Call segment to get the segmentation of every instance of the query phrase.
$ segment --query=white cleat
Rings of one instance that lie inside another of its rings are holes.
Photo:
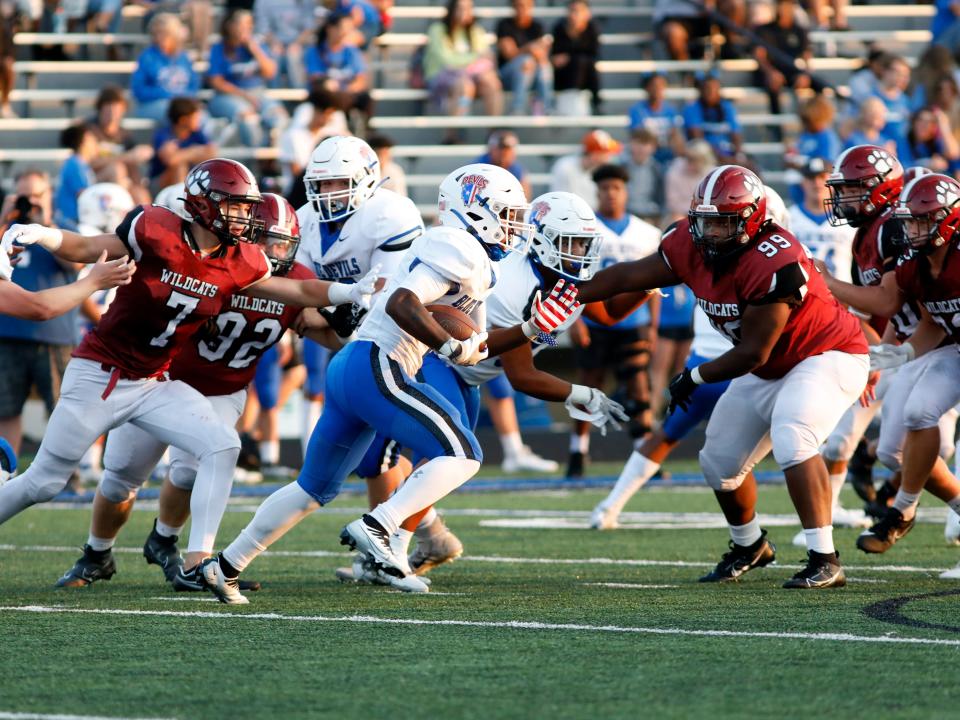
[[[940,574],[939,578],[943,579],[956,580],[960,579],[960,562],[957,566]]]
[[[605,507],[602,503],[595,507],[591,515],[590,524],[590,529],[601,530],[609,530],[616,529],[619,525],[618,521],[619,513],[610,508]]]
[[[792,540],[792,545],[798,547],[802,548],[807,549],[806,537],[802,528],[794,537]]]
[[[866,515],[864,511],[859,509],[847,509],[840,506],[835,506],[832,510],[832,526],[842,528],[866,528],[870,527],[874,524],[873,520]]]
[[[402,579],[396,578],[376,570],[370,562],[365,560],[362,555],[357,554],[351,567],[338,568],[335,572],[337,579],[344,583],[371,584],[375,585],[390,586],[405,592],[427,592],[431,583],[429,578],[420,578],[410,575]]]
[[[947,519],[944,529],[944,533],[945,541],[950,545],[960,545],[960,515],[948,509]]]
[[[410,570],[406,558],[398,558],[393,551],[388,533],[376,520],[369,515],[364,516],[352,522],[343,528],[340,534],[341,544],[346,545],[353,549],[358,551],[371,561],[373,565],[387,574],[400,578],[404,578]]]
[[[536,455],[529,447],[523,445],[523,450],[519,455],[512,457],[505,457],[501,466],[503,472],[509,474],[521,472],[531,472],[554,473],[559,470],[559,463]]]
[[[199,574],[205,587],[213,593],[222,604],[249,604],[249,599],[240,593],[239,588],[238,578],[227,578],[221,570],[218,557],[209,557],[202,562],[199,569]]]

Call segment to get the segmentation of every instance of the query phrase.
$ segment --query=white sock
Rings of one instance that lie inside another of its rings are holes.
[[[239,451],[237,447],[208,454],[200,460],[190,501],[192,522],[187,549],[188,553],[200,553],[211,554],[214,548],[217,532],[228,502]]]
[[[158,535],[169,538],[170,537],[179,536],[183,530],[183,526],[176,527],[167,525],[157,518],[156,521],[155,529]]]
[[[571,433],[570,438],[570,453],[582,453],[586,455],[589,451],[590,441],[590,437],[589,433],[581,436],[575,433]]]
[[[261,459],[261,463],[267,465],[278,465],[280,457],[280,444],[278,440],[269,440],[259,442],[259,448]]]
[[[619,513],[632,496],[643,487],[661,466],[635,450],[629,458],[612,490],[607,497],[601,504],[604,508],[612,510]]]
[[[417,530],[426,529],[430,527],[435,522],[438,517],[438,514],[434,506],[430,508],[430,509],[417,525]]]
[[[115,538],[105,539],[107,538],[100,538],[90,534],[86,543],[92,550],[100,552],[109,550],[115,545]]]
[[[223,557],[237,570],[242,571],[262,552],[294,526],[319,507],[319,503],[296,482],[292,482],[271,494],[258,508],[253,518],[234,541],[223,552]]]
[[[413,531],[409,531],[402,528],[398,528],[391,543],[395,553],[403,557],[408,555],[410,542],[414,535]]]
[[[303,403],[303,421],[301,439],[302,452],[305,458],[309,440],[314,428],[318,421],[322,413],[322,409],[323,405],[322,401],[305,399]]]
[[[829,476],[832,490],[832,507],[840,507],[839,499],[846,476],[846,472],[834,474]]]
[[[504,458],[516,458],[523,454],[523,447],[522,438],[519,432],[512,432],[499,436],[503,451]]]
[[[762,532],[759,523],[758,518],[755,514],[752,520],[741,526],[728,525],[731,537],[734,543],[742,547],[749,547],[758,541],[762,537]]]
[[[959,515],[960,515],[960,494],[954,498],[947,503],[951,510]]]
[[[831,524],[827,526],[803,530],[808,550],[823,554],[833,554],[835,551],[833,540],[833,528]]]
[[[472,459],[442,456],[431,460],[416,470],[396,492],[386,501],[377,506],[370,514],[384,527],[389,534],[396,532],[403,520],[426,507],[431,506],[458,488],[477,473],[481,463]]]
[[[903,516],[904,520],[909,520],[915,515],[921,493],[910,493],[906,492],[901,488],[895,497],[893,503],[893,507],[900,511]]]

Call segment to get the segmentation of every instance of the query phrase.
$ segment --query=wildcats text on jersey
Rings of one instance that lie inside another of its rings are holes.
[[[231,304],[231,309],[243,311],[249,311],[268,315],[281,316],[285,309],[285,304],[278,301],[244,295],[233,295],[230,300]]]
[[[219,286],[167,269],[162,269],[160,278],[161,282],[197,295],[211,298],[216,297],[219,290]]]
[[[701,309],[708,315],[716,318],[729,317],[740,317],[739,307],[734,303],[721,303],[711,302],[703,299],[697,298],[697,302]]]
[[[927,311],[932,314],[947,314],[960,312],[960,298],[944,300],[924,301],[922,304]]]

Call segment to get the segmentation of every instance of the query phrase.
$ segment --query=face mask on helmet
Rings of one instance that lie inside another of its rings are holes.
[[[222,238],[232,242],[256,242],[256,232],[258,225],[255,218],[257,203],[245,199],[229,198],[218,203],[219,211],[219,217],[213,221],[213,231]],[[215,194],[211,192],[211,198],[214,199]]]
[[[270,263],[273,275],[284,276],[290,271],[295,260],[300,243],[300,238],[281,232],[276,228],[262,229],[259,233],[258,243],[262,248]]]
[[[585,281],[592,278],[599,264],[602,239],[599,233],[581,234],[559,234],[555,229],[534,224],[534,233],[532,247],[532,255],[538,263],[556,272],[567,279],[575,281]]]
[[[910,249],[926,255],[930,254],[946,243],[949,238],[944,238],[941,233],[941,224],[948,216],[948,211],[942,208],[924,215],[914,216],[906,206],[901,204],[895,210],[893,220],[895,226],[892,230],[891,236],[895,244],[904,249]],[[885,232],[887,227],[885,223]]]
[[[318,178],[314,177],[304,179],[307,197],[313,208],[320,216],[324,222],[332,222],[344,219],[353,214],[358,208],[355,198],[358,183],[354,178],[340,177]]]
[[[746,230],[747,220],[751,215],[744,216],[736,213],[720,213],[694,209],[689,212],[689,225],[694,244],[708,263],[716,263],[734,256],[743,250],[749,240]]]
[[[880,182],[876,176],[853,182],[843,180],[828,180],[827,185],[830,191],[830,198],[824,200],[823,204],[831,226],[838,226],[846,224],[857,227],[876,214],[878,209],[870,201],[871,190]]]

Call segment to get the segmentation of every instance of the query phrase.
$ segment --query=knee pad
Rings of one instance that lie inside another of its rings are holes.
[[[917,401],[911,396],[907,401],[904,407],[903,418],[903,425],[909,430],[919,430],[928,429],[939,425],[941,415],[935,415],[936,410]]]
[[[188,491],[192,490],[196,479],[197,467],[194,465],[189,465],[176,460],[170,463],[169,474],[169,479],[172,485],[179,489]]]
[[[733,458],[723,458],[701,450],[699,459],[706,483],[714,490],[721,492],[731,492],[740,487],[747,473],[741,467],[735,467],[736,463]]]
[[[209,428],[205,430],[204,436],[207,440],[206,446],[201,454],[197,455],[199,460],[211,454],[226,451],[234,451],[239,452],[241,445],[239,435],[236,429],[223,423],[212,423]]]
[[[892,448],[879,444],[876,452],[878,461],[886,468],[893,472],[899,472],[902,468],[902,447],[896,448]]]
[[[50,501],[65,488],[73,471],[76,467],[75,463],[57,457],[47,452],[41,451],[23,476],[27,483],[29,497],[35,504]]]
[[[118,504],[126,502],[134,498],[141,483],[137,479],[123,476],[110,470],[105,469],[98,487],[100,494],[111,503]]]
[[[857,444],[852,437],[836,433],[829,436],[824,445],[822,453],[825,459],[829,461],[849,461],[856,449]]]
[[[774,458],[782,470],[798,465],[819,454],[819,444],[813,431],[807,427],[791,424],[782,424],[774,427],[771,431],[772,450]]]

